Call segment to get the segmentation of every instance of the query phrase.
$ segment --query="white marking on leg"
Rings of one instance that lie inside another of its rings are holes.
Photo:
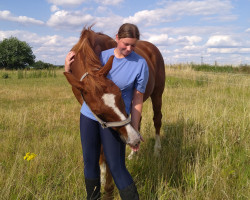
[[[111,94],[104,94],[102,97],[103,100],[105,105],[113,109],[114,112],[119,116],[121,121],[126,119],[125,115],[122,113],[116,105],[115,102],[115,95],[110,93]],[[133,143],[136,142],[136,143],[140,140],[140,136],[139,135],[135,130],[130,124],[127,124],[125,127],[127,131],[129,141],[126,142],[130,143],[129,142]]]
[[[131,152],[128,157],[129,160],[133,159],[136,153],[135,151],[131,151]]]
[[[101,165],[100,164],[101,178],[101,184],[104,185],[105,185],[106,181],[106,165],[103,161]]]
[[[156,134],[155,139],[154,154],[155,156],[159,156],[161,148],[161,144],[160,137],[161,136],[157,135]]]

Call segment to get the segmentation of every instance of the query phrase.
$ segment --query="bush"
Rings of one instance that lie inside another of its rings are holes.
[[[8,73],[4,73],[3,75],[2,73],[2,78],[5,79],[11,78],[10,77]]]
[[[241,67],[240,65],[239,71],[241,72],[250,74],[250,66],[248,65],[242,65]]]

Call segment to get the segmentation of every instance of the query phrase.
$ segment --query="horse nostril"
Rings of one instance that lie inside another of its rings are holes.
[[[141,142],[139,142],[135,144],[135,147],[138,147],[140,143]]]

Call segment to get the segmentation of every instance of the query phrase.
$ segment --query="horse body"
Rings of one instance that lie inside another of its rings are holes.
[[[149,77],[145,93],[143,99],[145,102],[150,96],[152,103],[154,114],[153,118],[156,134],[154,150],[155,155],[158,155],[161,147],[160,138],[160,132],[162,115],[161,111],[162,103],[162,95],[164,90],[165,84],[165,70],[164,61],[162,56],[158,48],[150,42],[144,41],[139,40],[136,45],[136,47],[134,51],[145,59],[148,65],[149,69]],[[99,33],[93,33],[90,40],[93,49],[98,57],[102,51],[112,48],[116,47],[116,43],[113,39],[106,35]],[[134,152],[132,152],[131,157]]]
[[[145,93],[144,94],[144,101],[151,97],[154,115],[153,119],[156,133],[154,152],[157,156],[159,153],[161,147],[160,138],[160,132],[162,115],[161,111],[162,103],[162,95],[165,85],[165,68],[163,58],[160,52],[156,46],[146,41],[138,41],[136,45],[135,52],[142,56],[147,62],[149,69],[149,77]],[[109,66],[108,69],[104,70],[105,66],[101,69],[101,64],[99,58],[100,53],[105,50],[116,47],[116,43],[113,39],[106,35],[101,33],[97,33],[88,28],[89,29],[84,28],[77,44],[71,50],[76,52],[75,60],[71,65],[72,75],[78,80],[80,80],[83,74],[87,72],[93,75],[93,76],[103,70],[106,76],[111,66],[109,62]],[[95,87],[105,87],[107,91],[103,92],[111,94],[109,87],[115,88],[113,93],[116,93],[116,106],[126,117],[125,107],[120,94],[115,87],[107,81],[107,82],[101,84],[99,79],[99,86]],[[83,98],[81,92],[82,88],[75,85],[69,80],[72,85],[72,89],[75,96],[79,103],[83,104]],[[102,111],[103,113],[101,117],[112,122],[118,120],[117,115],[109,115],[111,108],[106,106],[106,110]],[[111,175],[109,169],[107,168],[105,191],[109,193],[113,191],[113,186],[111,183]],[[128,130],[125,130],[125,127],[114,128],[119,132],[123,139],[128,137]],[[104,108],[97,103],[97,105],[88,105],[93,108],[92,111],[98,114],[100,109]],[[84,84],[89,85],[93,84],[96,85],[96,80]],[[138,138],[135,133],[134,145],[138,142]],[[105,158],[101,156],[100,161],[105,161]],[[84,98],[88,104],[86,97]],[[105,105],[105,101],[101,102]],[[106,83],[110,84],[105,86]],[[99,99],[103,97],[99,96]],[[67,78],[67,74],[65,74]]]

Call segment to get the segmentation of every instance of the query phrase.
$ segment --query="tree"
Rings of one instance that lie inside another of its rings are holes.
[[[4,40],[0,42],[0,68],[11,69],[22,69],[29,65],[32,65],[35,61],[35,56],[32,51],[32,48],[26,42],[18,40],[16,37],[11,37],[8,39],[4,39]]]

